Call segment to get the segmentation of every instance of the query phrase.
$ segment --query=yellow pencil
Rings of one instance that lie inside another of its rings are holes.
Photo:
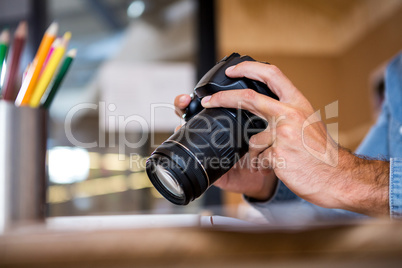
[[[30,100],[29,105],[34,108],[39,107],[40,101],[48,86],[53,76],[56,71],[61,60],[66,50],[67,44],[71,37],[71,32],[66,32],[63,37],[63,39],[60,45],[55,46],[54,50],[41,76],[34,90]]]

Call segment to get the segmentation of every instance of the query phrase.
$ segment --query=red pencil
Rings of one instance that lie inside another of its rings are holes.
[[[27,22],[23,21],[19,23],[19,24],[15,33],[14,38],[10,55],[7,61],[7,67],[5,81],[3,92],[3,96],[4,100],[14,101],[17,94],[16,89],[17,91],[16,84],[19,67],[20,59],[24,46],[27,34]]]

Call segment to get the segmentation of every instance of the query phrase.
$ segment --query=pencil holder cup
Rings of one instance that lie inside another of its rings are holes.
[[[23,224],[44,221],[45,217],[46,195],[46,152],[47,130],[47,110],[41,109],[35,109],[28,107],[17,107],[12,103],[0,99],[0,233],[10,228]]]

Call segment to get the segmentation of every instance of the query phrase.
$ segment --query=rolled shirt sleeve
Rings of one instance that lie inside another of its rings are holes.
[[[390,216],[394,219],[402,219],[402,52],[400,55],[392,60],[388,66],[385,76],[385,84],[386,90],[384,95],[389,107],[389,130],[384,139],[388,138],[389,144],[390,170],[389,183],[389,194]]]
[[[402,158],[391,158],[390,163],[390,168],[389,191],[389,196],[390,214],[391,218],[396,219],[402,219]]]

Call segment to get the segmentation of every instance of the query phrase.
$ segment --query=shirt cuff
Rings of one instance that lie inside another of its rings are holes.
[[[390,214],[391,219],[402,219],[402,159],[394,158],[390,158],[390,167],[389,190],[389,196]]]

